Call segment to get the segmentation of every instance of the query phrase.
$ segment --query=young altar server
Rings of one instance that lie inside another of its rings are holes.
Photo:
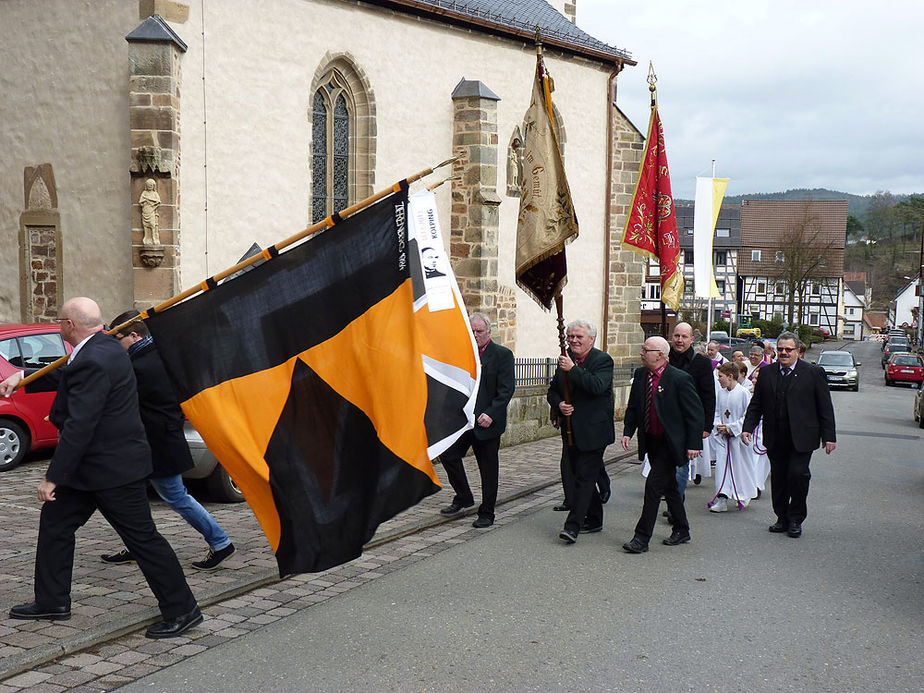
[[[721,388],[718,395],[713,441],[716,448],[716,466],[715,470],[716,496],[708,505],[710,512],[727,512],[729,499],[739,509],[745,509],[752,498],[756,496],[757,489],[755,481],[753,456],[749,449],[741,440],[740,436],[750,397],[746,390],[737,383],[738,369],[735,364],[722,364],[718,369],[718,377]]]

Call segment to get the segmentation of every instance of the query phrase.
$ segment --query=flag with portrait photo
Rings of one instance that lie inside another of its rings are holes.
[[[471,427],[478,375],[478,361],[460,294],[454,290],[451,310],[430,311],[424,301],[415,310],[413,266],[407,234],[407,194],[405,188],[230,281],[210,287],[200,295],[146,318],[187,417],[243,492],[269,540],[282,575],[323,570],[358,557],[379,525],[440,488],[430,457]]]
[[[524,117],[523,176],[517,227],[515,270],[517,284],[531,297],[548,310],[567,282],[567,269],[565,245],[578,236],[578,224],[556,134],[556,122],[551,97],[554,86],[540,53],[537,60],[531,103]]]
[[[674,311],[678,310],[684,286],[683,278],[678,266],[680,253],[679,242],[676,226],[676,217],[662,127],[657,107],[651,109],[647,140],[642,156],[636,187],[632,199],[622,241],[623,247],[659,261],[661,284],[661,301]]]

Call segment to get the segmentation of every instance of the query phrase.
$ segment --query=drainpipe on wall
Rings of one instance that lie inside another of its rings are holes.
[[[606,156],[604,234],[605,239],[604,256],[603,315],[601,328],[602,332],[600,345],[604,352],[608,350],[609,299],[610,293],[610,264],[612,240],[610,236],[611,231],[612,193],[612,174],[614,151],[614,140],[613,133],[616,90],[615,86],[617,77],[624,67],[620,60],[608,78],[606,99],[607,117]]]

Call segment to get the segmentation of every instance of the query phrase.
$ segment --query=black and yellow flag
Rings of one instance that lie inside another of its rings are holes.
[[[146,320],[188,418],[246,496],[275,553],[281,575],[322,570],[357,558],[380,524],[440,488],[429,457],[472,425],[472,404],[477,386],[478,362],[458,290],[455,309],[431,312],[424,303],[415,310],[413,285],[407,228],[407,193],[402,190],[256,268]]]

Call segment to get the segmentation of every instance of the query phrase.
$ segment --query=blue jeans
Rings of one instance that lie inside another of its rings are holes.
[[[685,494],[685,490],[688,484],[690,467],[689,460],[687,463],[676,468],[676,478],[678,491],[681,498],[684,498]]]
[[[211,548],[215,551],[221,550],[231,544],[230,539],[207,510],[200,505],[193,497],[189,495],[180,475],[164,477],[151,478],[150,482],[160,497],[187,522],[202,535]]]

